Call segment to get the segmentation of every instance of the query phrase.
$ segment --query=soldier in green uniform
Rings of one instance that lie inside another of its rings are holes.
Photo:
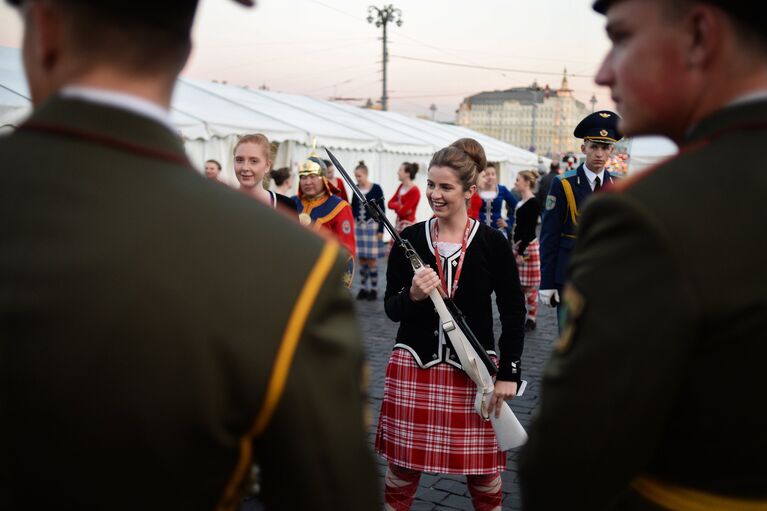
[[[745,155],[761,155],[767,142],[767,18],[755,12],[756,2],[721,0],[599,0],[593,7],[607,16],[607,32],[613,44],[596,77],[599,84],[609,86],[627,135],[663,134],[681,147],[680,154],[591,198],[583,213],[563,295],[567,323],[544,373],[541,401],[519,463],[524,507],[529,510],[767,510],[767,412],[764,407],[767,316],[767,273],[763,265],[767,244],[766,173],[758,165],[745,169],[735,163]]]
[[[221,510],[238,508],[254,461],[261,467],[262,498],[269,509],[377,510],[379,485],[366,437],[361,386],[363,356],[349,292],[340,285],[345,261],[338,244],[313,233],[257,202],[211,182],[193,171],[169,117],[171,91],[190,49],[189,34],[196,2],[189,0],[142,1],[92,0],[16,0],[25,23],[23,58],[36,111],[15,133],[0,140],[0,395],[0,509]]]

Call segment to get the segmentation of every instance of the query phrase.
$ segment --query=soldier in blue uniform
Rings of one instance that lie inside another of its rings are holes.
[[[574,246],[579,214],[586,198],[606,184],[617,178],[605,170],[615,145],[622,137],[617,127],[619,116],[612,111],[597,111],[584,118],[575,128],[574,137],[584,139],[580,149],[586,156],[585,161],[574,170],[569,171],[553,179],[545,204],[540,235],[541,247],[541,268],[540,301],[551,306],[558,306],[570,253]]]

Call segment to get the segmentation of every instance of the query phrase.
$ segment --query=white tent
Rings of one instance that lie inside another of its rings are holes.
[[[217,159],[224,167],[223,179],[233,184],[235,180],[232,168],[232,149],[238,137],[247,133],[261,132],[280,146],[273,167],[289,166],[296,167],[308,154],[315,139],[318,148],[329,147],[348,170],[352,171],[361,159],[371,169],[371,179],[381,185],[387,198],[397,189],[396,171],[403,161],[417,162],[423,170],[435,151],[462,137],[476,138],[485,148],[488,160],[499,163],[500,182],[510,186],[519,170],[538,168],[538,158],[535,154],[466,128],[438,123],[394,113],[363,109],[304,96],[252,89],[224,84],[181,78],[176,85],[172,107],[173,120],[183,139],[191,161],[201,169],[207,159]],[[3,130],[13,129],[31,110],[28,90],[23,72],[19,50],[0,46],[0,125]],[[419,220],[429,216],[428,204],[422,200],[418,210]],[[420,188],[425,185],[425,172],[421,171],[415,180]]]
[[[656,136],[642,136],[632,138],[629,151],[628,174],[635,174],[677,153],[678,149],[675,143],[666,137]]]

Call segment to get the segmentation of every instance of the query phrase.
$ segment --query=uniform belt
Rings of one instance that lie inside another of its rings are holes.
[[[752,500],[727,497],[662,482],[646,476],[640,476],[632,481],[631,486],[639,495],[651,502],[671,511],[767,511],[767,500]]]

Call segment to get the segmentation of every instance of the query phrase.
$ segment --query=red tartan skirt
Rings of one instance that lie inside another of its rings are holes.
[[[539,287],[541,279],[540,260],[540,249],[538,240],[534,239],[527,247],[525,253],[527,257],[523,264],[518,265],[518,269],[520,281],[520,285],[524,287]],[[515,258],[518,254],[516,244],[513,247]]]
[[[506,454],[498,450],[497,441],[490,421],[485,421],[473,410],[477,387],[462,371],[446,363],[441,363],[428,369],[421,369],[407,350],[398,348],[393,350],[386,371],[384,394],[376,437],[376,451],[389,462],[409,469],[436,473],[474,475],[497,473],[506,468]]]

